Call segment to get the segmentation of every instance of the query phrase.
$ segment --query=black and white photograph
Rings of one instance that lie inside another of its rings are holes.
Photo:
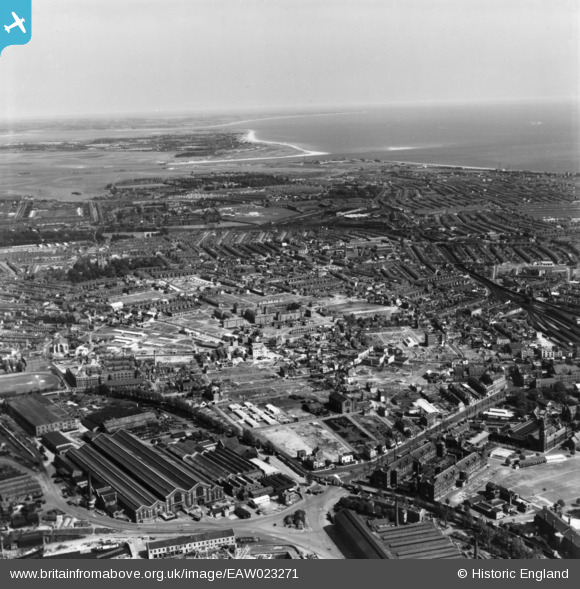
[[[543,560],[518,567],[517,577],[534,581],[569,579],[564,560],[580,558],[580,86],[580,3],[571,0],[0,0],[0,560],[162,560],[190,570],[210,564],[178,561],[258,560],[271,568],[273,560],[459,560],[452,577],[482,579],[484,560]],[[274,578],[299,583],[298,565],[285,563]]]

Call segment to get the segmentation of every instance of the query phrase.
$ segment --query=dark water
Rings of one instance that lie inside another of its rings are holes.
[[[559,172],[580,172],[580,136],[578,122],[578,105],[571,103],[527,103],[523,104],[452,105],[367,108],[352,112],[322,115],[309,115],[240,123],[239,128],[250,128],[255,131],[257,139],[285,142],[310,150],[327,152],[332,155],[377,158],[384,160],[474,166]]]

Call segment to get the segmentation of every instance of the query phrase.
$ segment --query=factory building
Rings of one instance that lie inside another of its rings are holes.
[[[100,434],[79,449],[70,449],[65,456],[86,475],[90,474],[95,481],[104,486],[109,486],[116,494],[118,502],[136,522],[149,521],[158,515],[200,504],[210,503],[223,497],[223,489],[182,462],[174,460],[167,454],[159,452],[122,429],[112,435]]]
[[[56,455],[61,453],[74,446],[73,442],[65,436],[59,431],[54,431],[42,435],[41,440],[45,447],[51,452]]]
[[[39,394],[32,394],[13,399],[6,402],[7,410],[22,427],[32,435],[37,436],[54,431],[67,431],[78,429],[80,424],[78,420],[69,416],[61,409]]]

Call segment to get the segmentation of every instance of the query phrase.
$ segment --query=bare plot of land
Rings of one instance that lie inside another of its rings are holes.
[[[306,450],[307,453],[311,453],[317,447],[322,450],[325,458],[334,462],[338,460],[338,456],[349,451],[348,447],[325,428],[317,422],[304,423],[270,429],[263,432],[263,435],[276,445],[280,447],[290,455],[295,456],[298,450]]]

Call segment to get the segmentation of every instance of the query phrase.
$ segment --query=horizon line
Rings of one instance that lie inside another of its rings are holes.
[[[330,112],[323,112],[332,109],[338,109],[352,111],[368,108],[439,106],[454,105],[458,106],[504,104],[549,103],[580,103],[580,96],[568,96],[566,97],[527,97],[505,98],[469,99],[417,100],[404,100],[350,104],[288,105],[247,106],[239,108],[234,106],[214,107],[200,107],[192,109],[171,109],[163,110],[159,109],[138,111],[91,112],[47,114],[24,114],[11,116],[0,114],[0,122],[51,121],[90,120],[155,118],[187,118],[200,115],[207,116],[225,115],[234,116],[250,113],[262,112],[266,114],[279,113],[303,113],[307,112],[325,114],[337,114]]]

